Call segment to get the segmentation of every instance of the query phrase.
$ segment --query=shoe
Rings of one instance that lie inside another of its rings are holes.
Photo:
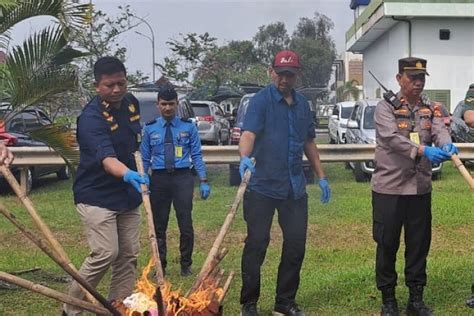
[[[474,308],[474,294],[472,297],[466,300],[466,305],[470,308]]]
[[[305,313],[295,304],[285,306],[281,305],[275,305],[275,310],[274,308],[273,316],[305,316]]]
[[[407,305],[407,307],[406,312],[407,316],[433,316],[435,315],[432,310],[431,310],[425,305],[423,301],[409,301]]]
[[[247,304],[243,304],[241,308],[241,316],[259,316],[259,314],[257,310],[257,306],[256,303],[245,303]]]
[[[187,277],[192,275],[192,271],[190,267],[181,267],[181,271],[180,275],[183,277]]]
[[[399,313],[398,304],[396,300],[392,300],[394,301],[389,301],[383,304],[382,306],[380,315],[383,316],[399,316]]]

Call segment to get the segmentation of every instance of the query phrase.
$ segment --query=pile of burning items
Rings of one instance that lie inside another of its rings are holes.
[[[238,190],[235,199],[203,265],[191,288],[184,295],[178,290],[173,290],[171,283],[164,279],[159,257],[149,197],[147,194],[143,194],[143,204],[146,212],[148,227],[148,234],[152,257],[137,281],[134,293],[122,301],[109,302],[80,276],[62,247],[37,212],[32,202],[26,195],[8,168],[0,165],[0,170],[32,218],[43,238],[37,237],[32,230],[25,227],[4,205],[0,204],[0,212],[29,239],[42,250],[66,272],[81,285],[86,295],[86,300],[77,299],[68,295],[8,273],[0,271],[0,280],[19,286],[68,304],[73,305],[99,315],[130,316],[150,315],[155,316],[203,316],[222,315],[223,303],[235,273],[231,271],[224,282],[224,270],[218,266],[227,253],[227,249],[221,247],[223,241],[235,216],[237,210],[250,177],[250,172],[246,173]],[[138,152],[136,158],[138,170],[144,172]],[[148,277],[154,269],[155,277],[154,282]],[[147,188],[143,184],[142,191],[147,193]]]

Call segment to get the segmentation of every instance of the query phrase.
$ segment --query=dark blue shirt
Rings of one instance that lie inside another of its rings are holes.
[[[206,178],[206,169],[202,157],[200,138],[196,127],[191,121],[183,120],[178,117],[174,117],[170,122],[172,135],[175,151],[175,168],[190,168],[192,160],[194,166],[200,178]],[[156,170],[165,169],[165,143],[166,121],[163,117],[156,118],[156,120],[146,124],[144,128],[142,142],[140,149],[142,156],[145,171],[151,166],[152,170]]]
[[[285,199],[289,198],[300,199],[305,193],[306,180],[304,176],[302,164],[303,160],[304,144],[306,140],[315,138],[315,128],[311,117],[309,105],[305,97],[292,90],[293,104],[288,105],[283,96],[273,84],[271,84],[257,93],[250,101],[248,109],[244,119],[243,130],[253,132],[256,136],[254,147],[251,156],[256,158],[256,170],[250,180],[248,188],[269,197],[279,199]]]
[[[82,203],[118,211],[132,210],[141,204],[141,196],[132,186],[121,179],[108,174],[104,169],[102,162],[106,157],[115,157],[132,170],[136,170],[136,166],[133,153],[138,150],[141,132],[138,100],[132,94],[127,94],[118,109],[111,108],[97,96],[86,105],[77,121],[77,139],[80,150],[80,161],[77,171],[77,175],[73,187],[75,204]]]

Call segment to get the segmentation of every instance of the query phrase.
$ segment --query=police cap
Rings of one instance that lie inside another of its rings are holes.
[[[171,85],[166,85],[161,87],[160,86],[158,93],[158,100],[160,99],[164,100],[169,101],[177,99],[177,94],[173,86]]]
[[[418,74],[424,74],[429,75],[426,69],[427,62],[425,59],[414,57],[407,57],[405,58],[399,59],[398,63],[399,71],[400,74],[403,74],[404,72],[415,75]]]

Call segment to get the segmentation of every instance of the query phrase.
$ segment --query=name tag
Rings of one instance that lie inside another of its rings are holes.
[[[420,140],[419,133],[417,132],[411,132],[410,135],[410,140],[415,143],[419,145],[420,144]]]
[[[183,147],[179,146],[175,146],[175,157],[178,158],[182,158],[183,154]]]

